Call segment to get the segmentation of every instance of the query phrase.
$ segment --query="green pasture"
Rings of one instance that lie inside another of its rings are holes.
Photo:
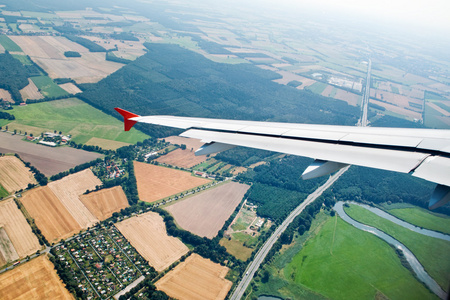
[[[327,84],[321,82],[317,82],[312,85],[305,88],[306,89],[312,91],[313,93],[320,94],[324,91],[327,86]]]
[[[22,52],[22,49],[13,41],[7,36],[5,35],[0,35],[0,43],[5,49],[5,50],[13,52]]]
[[[42,132],[58,130],[66,134],[71,134],[75,142],[84,144],[93,137],[109,140],[133,144],[149,137],[134,128],[128,132],[124,131],[122,122],[96,109],[82,101],[76,98],[67,99],[44,102],[23,106],[17,107],[9,112],[15,116],[16,120],[8,124],[11,130],[13,127],[23,131],[31,132],[35,135],[39,135]]]
[[[416,207],[414,208],[410,208],[394,209],[387,211],[391,214],[407,222],[420,227],[449,234],[450,234],[450,217],[443,215],[434,213],[421,208]]]
[[[409,270],[403,267],[395,251],[385,242],[369,233],[356,229],[336,216],[328,219],[312,238],[307,241],[301,251],[297,253],[284,270],[284,276],[290,284],[295,283],[300,290],[311,290],[331,299],[382,299],[386,298],[393,299],[432,299],[436,298],[423,284],[416,280]]]
[[[375,214],[357,205],[351,205],[345,210],[349,216],[357,221],[377,228],[390,235],[406,246],[410,250],[411,250],[423,266],[430,276],[434,278],[439,285],[445,290],[447,290],[450,276],[450,261],[447,256],[450,252],[450,242],[430,237],[411,231],[383,218],[379,217]]]
[[[440,119],[441,118],[445,116],[440,112],[427,105],[425,105],[425,107],[424,122],[426,126],[432,128],[445,129],[449,129],[450,125],[447,124]]]
[[[13,57],[17,59],[24,65],[33,65],[32,61],[27,57],[29,56],[17,54],[12,54]]]
[[[9,195],[8,191],[0,184],[0,198],[3,198]]]
[[[44,76],[39,76],[31,77],[31,79],[44,96],[51,97],[59,97],[68,95],[69,93],[57,85],[52,79],[47,76],[42,75]]]

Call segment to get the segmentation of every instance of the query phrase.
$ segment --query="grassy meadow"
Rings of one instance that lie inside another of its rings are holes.
[[[97,145],[109,149],[113,149],[124,145],[124,143],[133,144],[149,137],[134,128],[128,132],[124,132],[122,122],[96,109],[82,101],[76,98],[65,99],[39,103],[17,107],[9,112],[16,117],[16,120],[8,124],[10,131],[16,129],[21,131],[39,135],[43,132],[56,130],[73,136],[73,140],[77,143]]]
[[[450,242],[434,238],[419,234],[397,225],[392,222],[377,216],[377,215],[357,205],[349,205],[351,206],[345,209],[346,213],[352,218],[359,222],[375,227],[390,235],[402,243],[413,252],[416,257],[420,262],[431,277],[446,291],[448,287],[448,280],[450,277],[450,262],[448,259],[448,255],[450,252]]]
[[[44,76],[39,76],[31,77],[31,79],[44,96],[51,97],[59,97],[68,95],[68,92],[63,89],[56,84],[52,79],[47,76],[42,75]]]
[[[433,299],[433,295],[402,265],[394,250],[382,240],[370,234],[357,229],[335,216],[327,219],[316,236],[306,242],[302,250],[298,252],[284,270],[284,275],[287,280],[304,286],[327,297],[334,299],[372,299],[385,296],[390,299]]]
[[[5,49],[6,50],[12,52],[22,52],[22,49],[13,41],[7,36],[5,35],[0,35],[0,43]]]
[[[408,208],[392,209],[388,211],[388,212],[396,217],[414,225],[424,228],[448,234],[450,234],[450,217],[445,215],[434,213],[418,207]]]

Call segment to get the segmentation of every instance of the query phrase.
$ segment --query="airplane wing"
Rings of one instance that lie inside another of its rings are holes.
[[[301,177],[307,179],[327,175],[348,165],[355,165],[406,173],[438,184],[430,202],[431,209],[441,206],[450,201],[450,130],[391,128],[319,125],[247,121],[167,116],[140,116],[118,108],[114,108],[124,117],[125,130],[129,130],[135,123],[139,122],[185,129],[180,136],[199,139],[206,143],[194,154],[205,155],[225,150],[238,146],[248,147],[308,157],[316,159],[305,171]]]

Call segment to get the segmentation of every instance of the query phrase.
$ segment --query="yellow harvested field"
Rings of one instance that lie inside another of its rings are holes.
[[[188,138],[177,136],[171,136],[164,139],[165,141],[170,143],[179,145],[184,144],[186,145],[186,149],[190,151],[192,148],[194,152],[195,151],[199,149],[204,143],[200,140],[198,139]]]
[[[80,196],[81,201],[96,218],[102,221],[112,216],[113,213],[118,211],[129,206],[126,196],[121,186],[117,186],[112,188],[102,190],[85,195]]]
[[[0,275],[0,291],[1,299],[6,300],[52,299],[74,299],[58,276],[52,264],[47,257],[43,255]]]
[[[87,228],[93,225],[99,221],[84,205],[79,198],[86,190],[94,190],[98,184],[99,187],[103,183],[94,175],[90,169],[86,169],[86,170],[72,174],[54,182],[49,183],[48,186],[82,228]]]
[[[334,98],[337,99],[345,101],[350,105],[355,106],[357,106],[358,102],[361,97],[361,96],[358,95],[341,89],[337,89],[337,92]]]
[[[137,181],[138,192],[141,200],[148,202],[153,202],[158,200],[193,188],[210,182],[210,180],[193,176],[188,172],[162,167],[134,161],[135,174]]]
[[[164,163],[170,165],[177,166],[183,168],[190,168],[207,160],[209,158],[205,155],[195,156],[195,151],[192,151],[188,148],[184,150],[180,149],[177,149],[171,152],[156,159],[160,163]]]
[[[23,257],[35,253],[41,247],[37,238],[33,233],[31,228],[24,216],[17,206],[13,199],[9,199],[4,201],[0,202],[0,225],[6,232],[13,246],[19,257]]]
[[[261,165],[264,165],[268,162],[262,161],[255,163],[249,166],[250,169],[254,168]]]
[[[21,94],[23,99],[27,100],[30,99],[32,100],[41,99],[45,97],[40,93],[38,89],[34,83],[29,77],[28,80],[29,83],[26,87],[21,90],[20,91]]]
[[[73,94],[81,93],[82,92],[77,86],[72,83],[68,82],[70,83],[60,84],[59,86],[68,92],[68,93]]]
[[[229,269],[204,258],[196,254],[193,254],[180,264],[173,270],[168,273],[155,284],[156,288],[163,291],[168,295],[173,298],[181,300],[189,300],[204,299],[219,300],[224,299],[232,286],[232,282],[225,279]]]
[[[86,48],[63,37],[55,36],[9,36],[13,41],[17,43],[30,58],[46,71],[51,78],[72,78],[78,83],[91,83],[99,81],[108,75],[116,71],[124,65],[105,60],[105,53],[92,53]],[[79,58],[69,58],[64,56],[65,51],[75,51],[83,55]]]
[[[89,145],[98,146],[104,149],[115,150],[124,146],[126,146],[131,145],[128,143],[110,140],[95,137],[91,137],[86,143],[86,145]]]
[[[370,98],[369,102],[384,107],[388,111],[405,116],[412,120],[413,119],[422,120],[422,114],[418,112],[413,111],[400,107],[387,103],[371,99]]]
[[[164,270],[188,252],[189,250],[179,239],[167,235],[165,224],[162,218],[159,214],[152,212],[147,212],[147,213],[130,218],[116,224],[115,225],[124,236],[149,263],[153,267],[159,272]]]
[[[82,228],[48,186],[45,186],[26,192],[21,200],[27,211],[35,221],[35,223],[49,242],[55,242],[67,238],[80,231]]]
[[[213,238],[223,226],[225,222],[231,215],[246,193],[250,186],[234,182],[230,182],[208,190],[199,194],[169,206],[165,209],[173,215],[175,220],[180,227],[202,237]]]
[[[236,167],[232,172],[233,175],[237,175],[239,174],[247,171],[247,168],[243,167]]]
[[[10,193],[26,188],[30,184],[37,184],[37,183],[31,171],[23,164],[21,160],[14,156],[4,156],[0,158],[0,184]]]
[[[2,89],[0,89],[0,98],[12,103],[14,103],[14,100],[13,100],[9,91]]]
[[[16,261],[19,257],[19,256],[6,231],[4,227],[1,227],[4,224],[0,224],[0,267],[10,262]]]

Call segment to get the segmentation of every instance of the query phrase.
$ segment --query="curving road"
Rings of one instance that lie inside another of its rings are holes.
[[[308,205],[314,201],[327,189],[346,171],[347,171],[348,167],[345,167],[337,172],[329,178],[326,182],[307,197],[305,201],[300,204],[284,221],[274,232],[260,249],[255,256],[253,261],[249,264],[244,275],[242,279],[232,294],[229,299],[237,300],[242,298],[244,293],[251,281],[254,275],[272,247],[278,239],[281,234],[285,231],[289,224],[293,221],[295,217],[299,215],[306,207]]]

